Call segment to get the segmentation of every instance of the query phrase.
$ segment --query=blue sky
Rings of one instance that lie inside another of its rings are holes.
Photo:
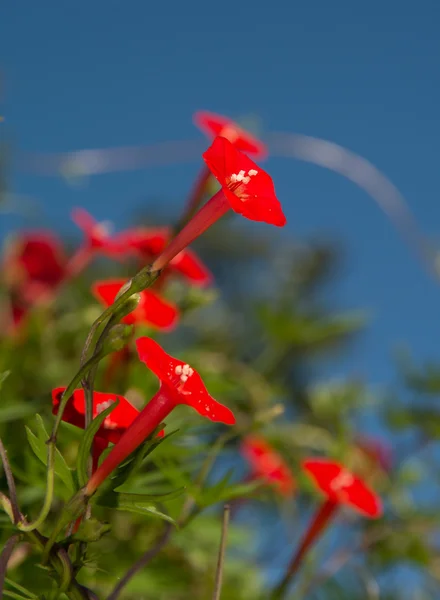
[[[168,140],[203,139],[191,122],[192,112],[201,108],[236,117],[254,114],[261,118],[262,132],[291,131],[329,139],[364,156],[382,170],[406,197],[423,230],[437,242],[440,237],[439,169],[440,43],[440,6],[436,0],[424,0],[419,3],[374,0],[367,3],[338,1],[252,3],[248,1],[213,3],[195,1],[188,3],[108,0],[47,1],[4,3],[0,23],[0,68],[2,75],[1,113],[7,117],[2,130],[12,139],[18,163],[18,151],[52,152],[122,145],[148,144]],[[390,356],[397,343],[407,343],[419,358],[438,357],[440,285],[427,275],[381,211],[365,193],[343,178],[312,165],[274,157],[267,163],[290,224],[280,235],[286,238],[323,236],[342,240],[348,252],[334,296],[336,306],[370,309],[372,325],[346,363],[339,363],[337,375],[353,373],[368,376],[374,384],[387,384],[395,378]],[[44,208],[35,224],[47,223],[69,231],[69,212],[74,205],[86,206],[100,219],[113,219],[119,228],[128,222],[131,209],[156,196],[182,202],[198,167],[198,160],[185,165],[167,165],[130,173],[117,173],[93,177],[86,187],[69,187],[62,179],[25,174],[15,167],[12,180],[13,192],[35,196]],[[3,214],[0,233],[23,222]]]

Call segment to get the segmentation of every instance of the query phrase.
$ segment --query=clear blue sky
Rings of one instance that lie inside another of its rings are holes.
[[[438,0],[423,0],[418,3],[397,0],[361,2],[343,1],[208,2],[93,0],[43,0],[39,2],[19,1],[3,3],[0,16],[0,68],[3,72],[1,113],[7,117],[3,127],[13,138],[16,149],[49,152],[121,145],[145,144],[168,140],[202,139],[190,120],[195,109],[206,109],[236,117],[251,113],[260,115],[265,131],[295,131],[332,140],[368,158],[399,187],[423,228],[430,235],[440,238],[439,169],[440,107],[440,5]],[[319,236],[341,238],[350,254],[334,296],[341,307],[367,306],[372,312],[372,326],[346,365],[339,366],[338,374],[360,373],[379,385],[394,380],[389,353],[398,341],[407,343],[421,357],[438,357],[440,287],[426,274],[385,217],[366,194],[341,177],[311,165],[273,158],[268,164],[290,224],[282,236]],[[45,208],[39,223],[47,222],[67,231],[70,207],[83,204],[101,219],[112,219],[121,227],[129,220],[129,207],[139,206],[142,199],[160,196],[178,202],[188,189],[199,163],[185,164],[93,177],[86,188],[69,188],[63,180],[14,173],[13,192],[36,196]],[[0,232],[17,225],[17,220],[3,215]]]

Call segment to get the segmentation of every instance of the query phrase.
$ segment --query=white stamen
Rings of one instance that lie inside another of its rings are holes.
[[[248,176],[244,177],[243,177],[242,181],[244,182],[242,183],[248,184],[251,178]]]
[[[242,178],[244,177],[246,173],[245,172],[244,170],[240,170],[239,174],[237,175],[240,176]]]
[[[255,176],[258,174],[258,171],[254,169],[252,169],[248,171],[248,174],[250,177]]]
[[[330,487],[336,491],[341,489],[346,488],[352,485],[354,481],[353,475],[347,471],[342,470],[336,478],[331,482]]]
[[[234,183],[237,181],[237,175],[234,173],[233,173],[230,178],[231,182]]]
[[[101,403],[96,406],[96,414],[98,415],[108,408],[110,406],[116,401],[114,400],[110,399]]]
[[[181,383],[185,383],[188,379],[189,377],[193,375],[194,371],[188,364],[184,364],[183,366],[179,365],[175,367],[175,374],[180,376],[180,379]]]

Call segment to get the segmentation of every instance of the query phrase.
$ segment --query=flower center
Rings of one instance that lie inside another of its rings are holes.
[[[245,193],[246,190],[245,186],[250,182],[251,178],[256,176],[259,172],[255,169],[251,169],[247,171],[241,170],[237,173],[232,173],[230,177],[226,178],[227,187],[236,195],[244,201],[249,195]]]
[[[331,489],[336,492],[342,490],[351,486],[354,482],[354,478],[352,474],[345,470],[341,470],[341,471],[333,480],[330,485]]]
[[[222,128],[218,134],[218,135],[223,137],[227,139],[232,143],[234,143],[238,138],[240,134],[239,130],[235,126],[231,125],[226,125],[226,126]]]
[[[193,375],[194,371],[188,364],[183,364],[185,365],[177,365],[174,370],[175,374],[179,377],[178,382],[178,387],[182,387],[185,382]]]
[[[96,405],[96,415],[98,415],[108,408],[110,406],[116,401],[112,399],[109,399]],[[107,429],[116,429],[118,426],[118,424],[111,420],[111,419],[110,415],[105,418],[105,419],[103,423],[104,428]]]

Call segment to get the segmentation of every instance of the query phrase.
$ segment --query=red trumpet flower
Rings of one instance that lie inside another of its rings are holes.
[[[137,418],[124,434],[90,479],[85,489],[87,495],[92,495],[110,473],[146,439],[163,421],[177,405],[184,404],[192,407],[201,415],[213,421],[231,425],[235,423],[234,415],[227,407],[219,403],[208,393],[199,374],[187,364],[169,355],[153,340],[143,336],[136,341],[137,348],[140,360],[155,373],[161,382],[159,390],[141,412]]]
[[[271,177],[250,159],[234,147],[226,138],[216,137],[213,143],[203,155],[206,164],[222,186],[221,190],[214,195],[193,217],[176,236],[153,263],[153,270],[161,270],[177,255],[230,209],[251,220],[261,221],[278,226],[284,226],[287,222],[275,193],[274,186]]]
[[[171,229],[167,227],[148,228],[136,228],[127,230],[114,238],[115,244],[129,252],[134,252],[146,261],[150,262],[160,254],[164,250],[171,239],[172,235]],[[186,248],[172,260],[161,277],[161,284],[167,275],[175,274],[183,277],[192,284],[203,287],[212,283],[213,278],[211,273],[194,252]]]
[[[199,111],[194,114],[193,120],[196,126],[207,135],[210,139],[220,136],[227,139],[239,150],[248,154],[252,154],[256,157],[262,158],[267,155],[267,150],[265,145],[229,118],[213,113],[205,111]],[[204,166],[196,180],[195,185],[190,195],[182,222],[186,222],[192,216],[203,198],[211,173],[208,167]]]
[[[279,494],[288,497],[294,493],[296,486],[295,480],[290,469],[280,454],[275,450],[262,437],[254,435],[249,435],[243,441],[241,445],[241,451],[243,455],[249,463],[251,467],[253,479],[260,478],[265,480],[277,490]]]
[[[176,325],[179,318],[179,311],[176,305],[166,301],[156,293],[150,290],[145,290],[140,293],[140,301],[136,308],[122,319],[123,322],[129,324],[146,324],[161,330],[172,330]],[[126,281],[122,279],[113,279],[94,283],[92,287],[92,292],[97,299],[106,307],[110,306],[114,301],[119,291]]]
[[[285,576],[277,589],[277,597],[282,597],[293,577],[297,571],[305,554],[325,528],[340,506],[348,506],[362,515],[369,518],[379,518],[383,512],[380,498],[360,479],[347,470],[340,464],[325,458],[316,458],[303,461],[303,467],[316,486],[325,495],[325,500],[313,518],[299,546],[290,563]]]
[[[118,399],[119,403],[115,408],[106,418],[95,436],[93,443],[93,471],[97,468],[99,458],[103,451],[107,448],[110,443],[116,444],[120,440],[122,435],[138,416],[139,412],[130,402],[123,397],[115,394],[99,392],[93,392],[93,418],[94,418]],[[63,414],[62,420],[80,428],[84,429],[85,423],[85,401],[84,390],[78,389],[72,395],[67,404]],[[57,415],[62,396],[66,388],[61,387],[53,390],[52,393],[53,414]]]

